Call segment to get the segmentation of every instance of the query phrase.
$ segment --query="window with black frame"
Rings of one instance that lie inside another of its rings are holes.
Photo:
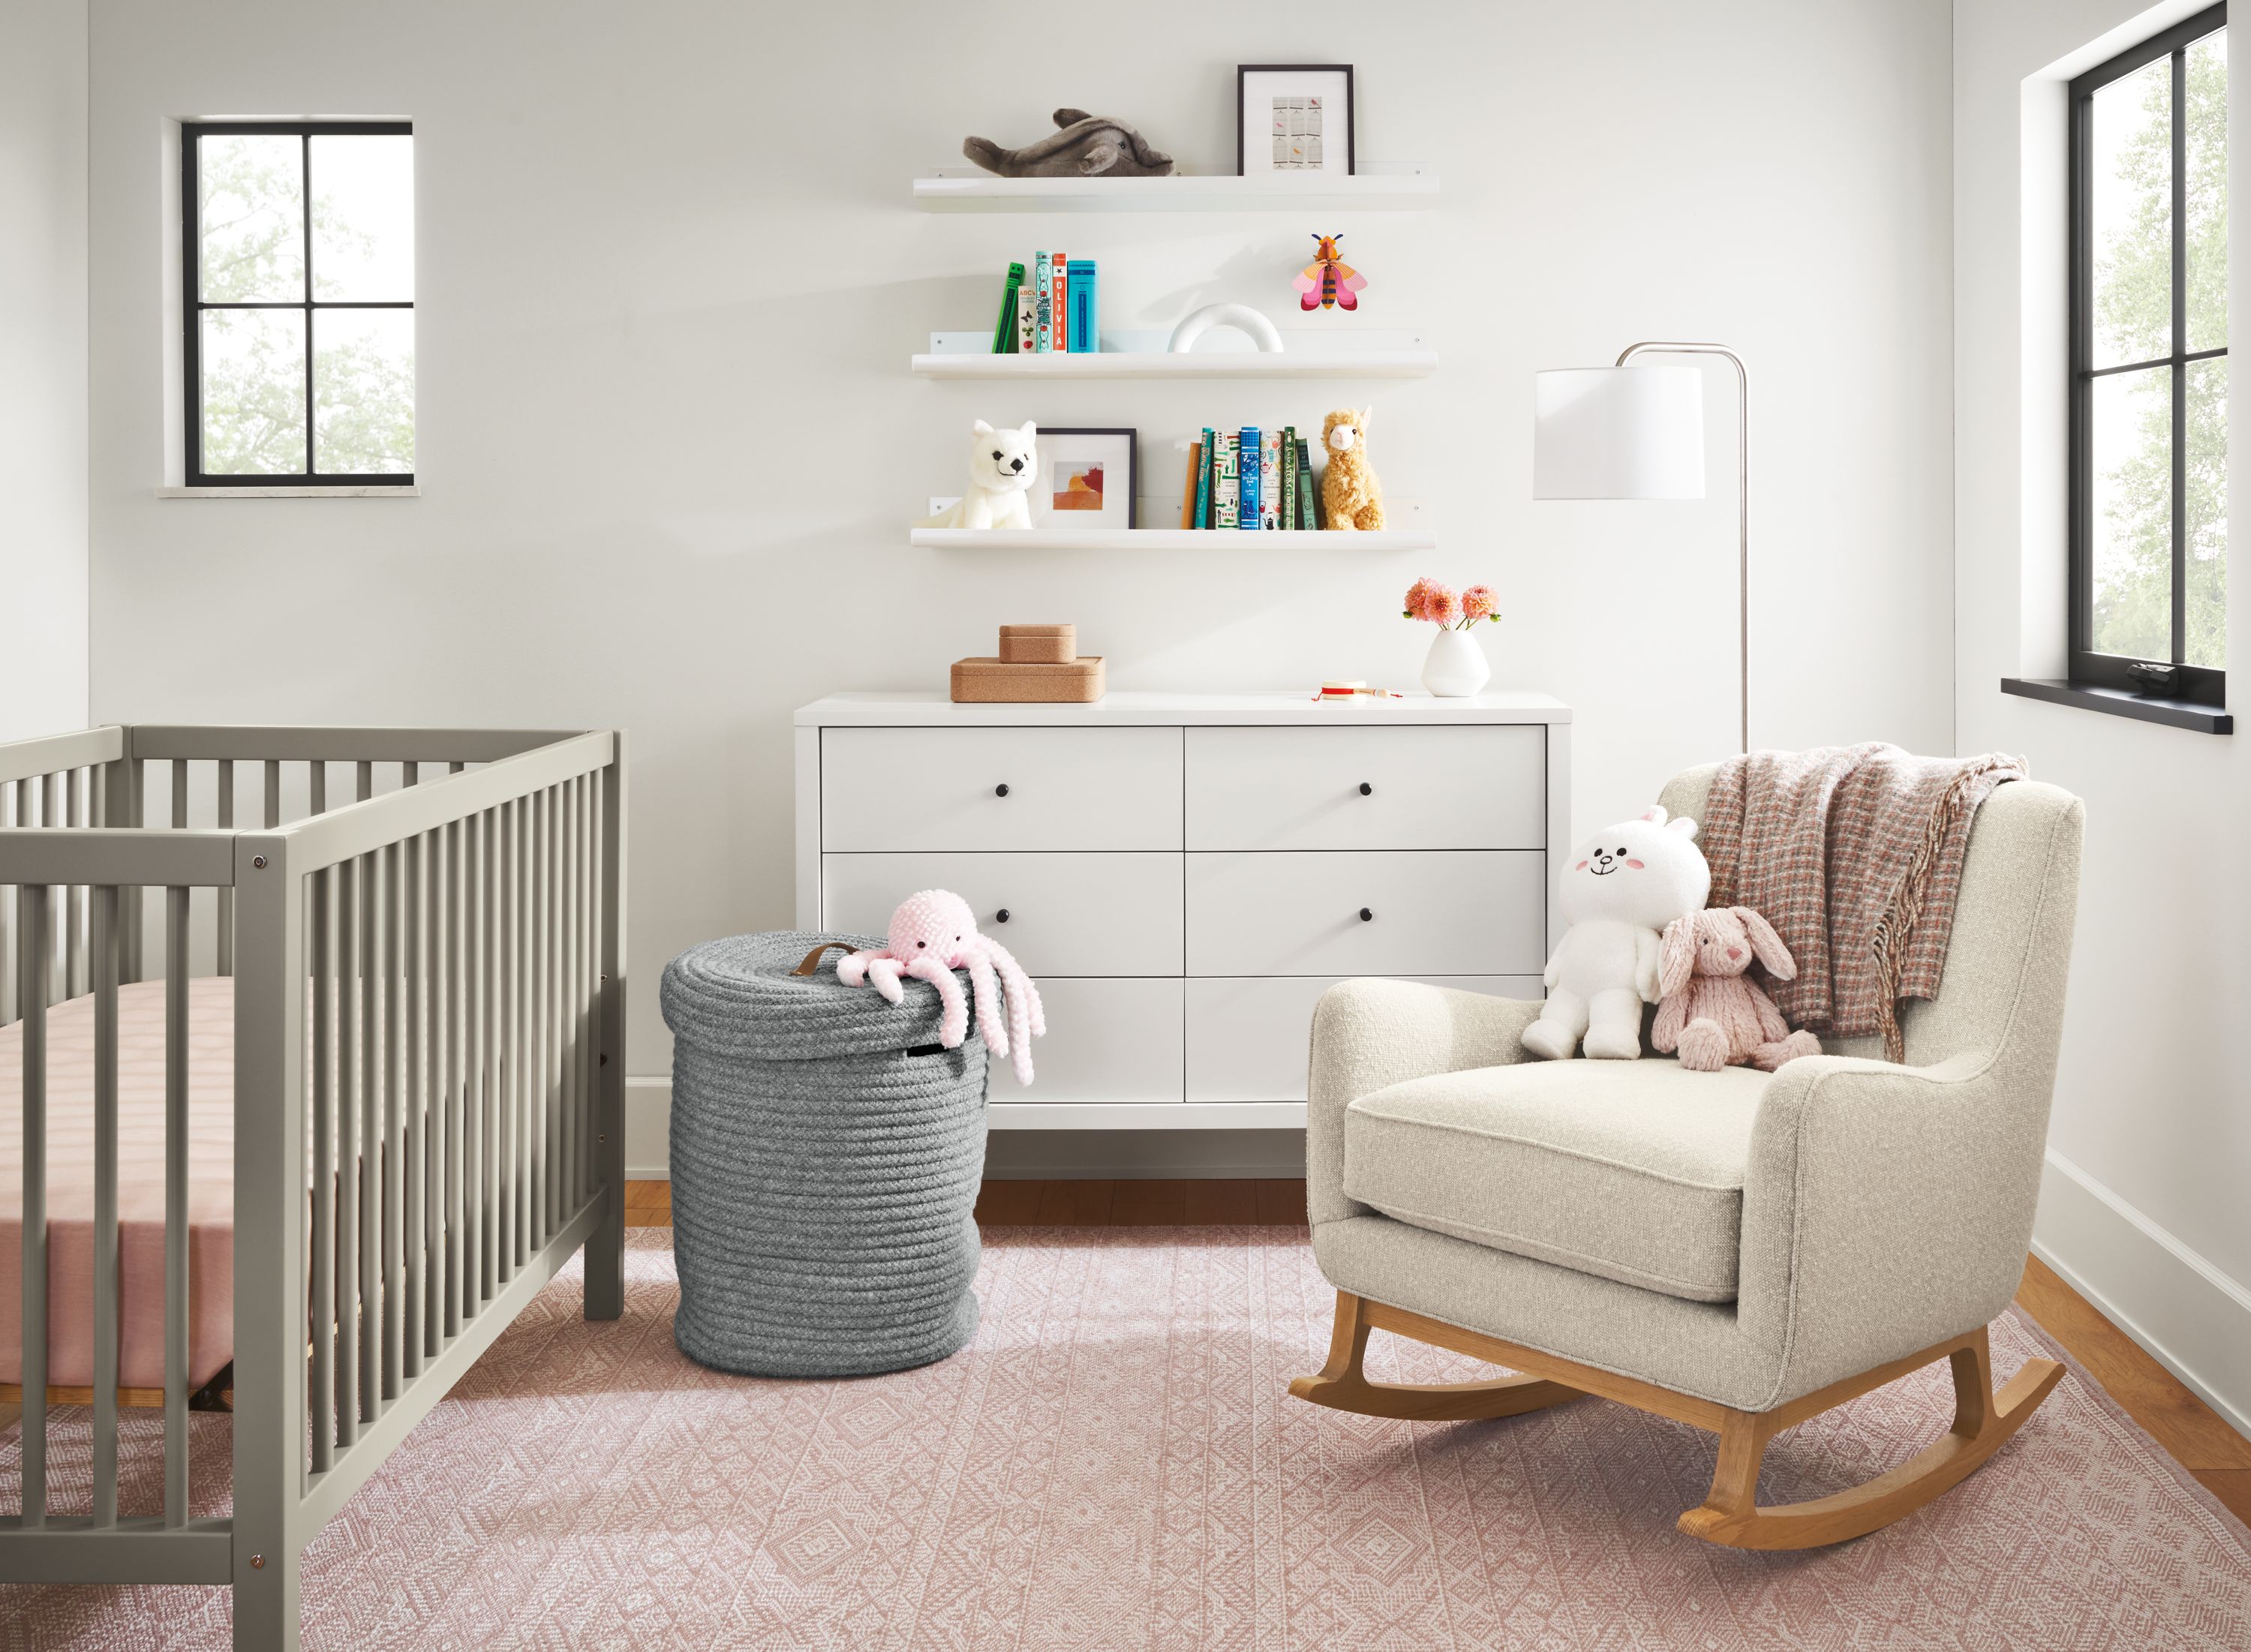
[[[2075,79],[2071,86],[2071,344],[2069,672],[2073,684],[2217,706],[2225,704],[2227,389],[2226,7],[2215,6]]]
[[[187,123],[181,128],[186,478],[190,486],[404,486],[415,481],[413,141],[407,122],[254,122]]]

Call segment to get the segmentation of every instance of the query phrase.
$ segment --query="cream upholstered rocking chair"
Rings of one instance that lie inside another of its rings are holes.
[[[1940,997],[1906,1007],[1904,1067],[1839,1044],[1777,1071],[1684,1072],[1673,1060],[1526,1061],[1518,1040],[1540,1006],[1402,981],[1350,980],[1325,993],[1314,1015],[1308,1119],[1308,1207],[1317,1261],[1340,1294],[1327,1366],[1291,1385],[1298,1397],[1350,1412],[1424,1420],[1504,1417],[1594,1394],[1717,1433],[1718,1461],[1707,1500],[1679,1518],[1684,1532],[1737,1547],[1788,1550],[1844,1540],[1896,1521],[1980,1467],[2047,1397],[2062,1368],[2035,1358],[1994,1392],[1985,1327],[2011,1301],[2024,1267],[2041,1168],[2076,900],[2083,805],[2058,788],[2019,781],[1996,789],[1973,821]],[[1909,1462],[1853,1490],[1790,1506],[1756,1506],[1757,1472],[1766,1444],[1780,1430],[1943,1358],[1951,1359],[1957,1414],[1951,1430]],[[1486,1383],[1417,1387],[1370,1380],[1361,1368],[1369,1331],[1382,1330],[1488,1360],[1518,1374]],[[1700,817],[1713,769],[1679,776],[1660,799],[1673,812]]]

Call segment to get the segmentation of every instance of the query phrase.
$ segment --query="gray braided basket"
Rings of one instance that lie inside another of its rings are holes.
[[[883,939],[779,931],[710,942],[679,955],[663,971],[660,1002],[675,1041],[669,1152],[675,1258],[682,1295],[674,1328],[678,1347],[698,1363],[737,1373],[794,1377],[854,1376],[901,1370],[945,1358],[970,1339],[979,1318],[972,1282],[980,1251],[973,1214],[985,1150],[987,1049],[973,1026],[959,1048],[938,1049],[939,999],[928,983],[908,980],[902,1006],[836,979],[832,952],[811,978],[789,973],[822,941],[880,948]]]

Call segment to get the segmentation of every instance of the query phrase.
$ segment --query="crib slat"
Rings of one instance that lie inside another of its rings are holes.
[[[22,896],[16,886],[0,885],[0,1026],[14,1024],[20,1013],[17,989],[19,942],[16,918]],[[0,830],[18,826],[22,782],[10,781],[0,785]]]
[[[499,1262],[504,1278],[512,1278],[518,1254],[517,1142],[516,1094],[520,1067],[517,1037],[516,974],[519,958],[516,936],[516,893],[515,878],[521,861],[517,806],[510,802],[501,807],[495,861],[497,935],[495,1058],[498,1109],[498,1154],[501,1168],[502,1244]]]
[[[269,831],[279,828],[281,811],[281,766],[279,759],[267,759],[263,762],[262,792],[263,826]]]
[[[359,1434],[358,1365],[360,1185],[358,1096],[362,1066],[357,978],[360,964],[359,906],[362,868],[356,860],[338,864],[337,965],[337,1194],[336,1262],[336,1322],[335,1376],[335,1406],[338,1448],[350,1447]]]
[[[91,982],[94,1018],[94,1401],[93,1460],[94,1522],[97,1527],[114,1527],[117,1516],[118,1386],[121,1331],[117,1188],[119,1137],[118,1103],[118,901],[115,888],[97,885],[92,891]]]
[[[578,875],[582,847],[580,812],[582,794],[580,782],[574,778],[563,788],[565,826],[565,850],[563,859],[563,972],[560,996],[563,1014],[561,1056],[563,1064],[563,1211],[566,1219],[574,1213],[581,1195],[578,1170],[580,1134],[578,1053],[581,1047],[578,1006],[580,895]]]
[[[231,886],[222,886],[218,891],[216,973],[222,978],[233,975],[234,933],[234,891]],[[217,765],[217,826],[222,831],[234,827],[235,798],[234,764],[232,759],[218,759]]]
[[[22,1419],[21,1423],[22,1524],[28,1529],[43,1526],[46,1517],[47,1228],[45,1205],[46,998],[49,978],[46,967],[48,900],[46,885],[23,885],[18,889],[20,946],[23,1175],[20,1264]]]
[[[535,1250],[544,1245],[554,1225],[551,1204],[553,1147],[551,1037],[553,837],[551,791],[544,790],[533,798],[532,816],[534,834],[532,901],[534,1038],[530,1071],[535,1085],[535,1153],[533,1160],[533,1218],[530,1244]]]
[[[464,822],[464,975],[465,1046],[461,1068],[464,1086],[464,1179],[470,1211],[464,1225],[464,1241],[470,1248],[462,1318],[471,1320],[493,1290],[488,1231],[494,1207],[488,1186],[490,1160],[486,1116],[489,1089],[484,1081],[489,987],[489,956],[485,911],[488,883],[486,870],[484,812]]]
[[[373,764],[371,760],[359,760],[356,765],[356,801],[367,802],[372,795],[373,776]]]
[[[361,856],[361,945],[358,961],[363,1056],[360,1073],[358,1178],[360,1184],[358,1253],[360,1334],[359,1414],[362,1422],[372,1422],[382,1414],[381,1365],[382,1343],[383,1109],[381,1088],[384,1059],[378,985],[383,963],[380,947],[384,910],[383,867],[379,853]]]
[[[337,1185],[334,1127],[336,1054],[333,1028],[337,992],[336,906],[339,868],[330,867],[315,874],[312,880],[312,944],[314,1002],[311,1009],[313,1181],[311,1253],[308,1259],[312,1337],[309,1400],[313,1414],[311,1467],[315,1473],[325,1472],[333,1463],[337,1420],[335,1356],[338,1328],[336,1308],[336,1202]]]
[[[165,1522],[169,1528],[184,1527],[188,1516],[189,1441],[187,1406],[189,1368],[188,1145],[190,889],[183,885],[167,888],[165,932],[165,1270],[164,1367]],[[184,817],[184,764],[175,764],[175,820]]]
[[[524,1264],[534,1248],[532,1192],[533,1112],[537,1099],[533,1082],[530,978],[533,971],[531,892],[533,847],[533,809],[529,798],[516,800],[509,888],[513,903],[511,992],[512,1026],[510,1052],[514,1075],[510,1089],[514,1106],[512,1165],[516,1179],[513,1271]]]
[[[461,886],[459,869],[463,824],[456,821],[441,827],[434,840],[439,857],[437,879],[440,951],[435,986],[436,1025],[440,1046],[435,1093],[442,1097],[446,1247],[442,1334],[448,1341],[458,1333],[464,1313],[466,1270],[470,1258],[466,1243],[462,1167],[464,1096],[461,1057],[465,978],[461,967]]]
[[[398,989],[404,993],[405,1045],[400,1090],[405,1146],[401,1167],[405,1202],[401,1238],[404,1273],[400,1369],[402,1381],[419,1375],[427,1340],[424,1321],[426,1274],[430,1251],[425,1229],[428,1136],[424,1122],[424,1098],[426,1095],[424,999],[426,982],[424,838],[419,834],[402,844],[400,896],[405,917]]]
[[[78,996],[84,971],[86,910],[82,903],[87,893],[86,885],[67,888],[64,894],[66,934],[65,950],[63,996],[66,999]],[[64,775],[65,824],[80,828],[87,825],[87,806],[81,797],[80,775],[90,775],[90,771],[73,769]]]
[[[384,1013],[382,1172],[382,1323],[381,1397],[386,1403],[397,1398],[404,1366],[405,1217],[405,1147],[402,1072],[404,986],[400,941],[403,846],[394,844],[379,854],[384,894],[380,967],[377,972]]]
[[[315,759],[308,764],[308,798],[310,812],[316,816],[327,811],[327,764],[325,760]]]
[[[137,886],[125,886],[120,894],[121,953],[121,976],[125,983],[137,983],[144,978],[145,939],[142,889]],[[122,764],[122,819],[110,824],[138,828],[145,824],[146,759],[135,757]]]
[[[43,956],[43,967],[46,972],[45,1001],[51,1006],[69,998],[68,982],[62,971],[64,961],[62,941],[68,924],[54,925],[52,911],[48,915],[50,928]],[[60,800],[62,775],[51,772],[43,778],[42,826],[53,827],[65,824]],[[49,896],[66,909],[72,891],[68,885],[53,886],[55,895]]]

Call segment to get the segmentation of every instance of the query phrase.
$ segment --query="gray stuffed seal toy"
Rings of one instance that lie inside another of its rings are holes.
[[[1079,109],[1056,109],[1052,116],[1059,130],[1022,149],[1007,149],[974,135],[964,140],[964,156],[983,168],[1006,177],[1049,176],[1160,176],[1172,173],[1173,158],[1151,149],[1133,128],[1119,121],[1092,116]]]

